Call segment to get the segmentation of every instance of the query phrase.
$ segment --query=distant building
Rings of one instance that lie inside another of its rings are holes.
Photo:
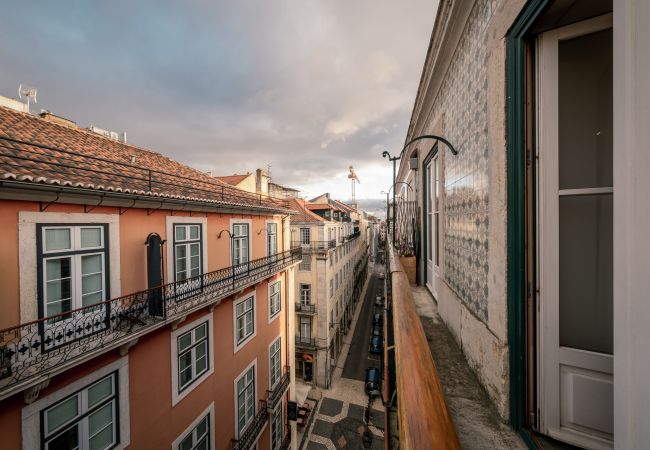
[[[0,106],[0,285],[2,289],[0,321],[0,431],[3,449],[102,448],[163,449],[194,448],[245,449],[256,448],[287,449],[290,438],[286,410],[288,401],[295,398],[292,370],[294,349],[293,272],[301,258],[301,248],[290,249],[291,232],[289,218],[294,213],[286,201],[251,194],[163,156],[45,116],[40,117]]]
[[[291,233],[292,247],[302,248],[303,257],[295,277],[296,347],[295,362],[297,379],[325,388],[329,387],[333,371],[341,351],[343,335],[348,332],[352,316],[366,278],[369,252],[368,237],[372,233],[366,223],[355,226],[347,214],[351,212],[349,207],[335,207],[328,204],[318,204],[299,199],[290,199],[290,208],[298,212],[291,220]]]
[[[215,177],[219,180],[249,192],[265,195],[271,197],[280,199],[297,197],[299,193],[298,189],[288,187],[272,182],[267,172],[261,169],[257,169],[255,173],[238,174]]]

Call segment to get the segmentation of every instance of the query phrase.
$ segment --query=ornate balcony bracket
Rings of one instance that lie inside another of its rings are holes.
[[[25,404],[30,404],[37,400],[40,394],[41,390],[47,387],[50,382],[49,378],[27,389],[23,392],[24,400]]]
[[[126,356],[129,352],[130,348],[131,348],[135,345],[136,345],[139,340],[139,337],[122,344],[119,348],[119,352],[120,356]]]
[[[179,317],[171,322],[170,325],[170,326],[172,330],[173,331],[177,330],[180,324],[181,323],[185,321],[187,317],[188,316],[184,315],[180,317]]]

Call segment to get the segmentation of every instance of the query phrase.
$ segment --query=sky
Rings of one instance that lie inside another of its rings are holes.
[[[0,5],[0,95],[15,97],[20,83],[38,87],[38,104],[31,106],[34,114],[42,108],[86,126],[95,125],[105,129],[127,133],[129,143],[162,153],[193,167],[217,175],[239,174],[269,167],[274,182],[300,189],[307,199],[329,191],[334,197],[347,201],[351,195],[348,167],[353,166],[361,182],[356,186],[357,202],[363,208],[380,215],[386,197],[379,193],[391,187],[392,165],[380,156],[383,149],[394,153],[402,149],[435,17],[438,0],[377,0],[153,1],[66,1],[46,2],[21,0]]]

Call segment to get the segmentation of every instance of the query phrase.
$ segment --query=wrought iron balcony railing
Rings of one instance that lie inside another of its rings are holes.
[[[293,241],[291,243],[291,248],[301,248],[305,252],[325,252],[332,248],[336,247],[336,241],[337,240],[333,239],[328,241],[309,241],[311,242]]]
[[[284,373],[280,380],[277,382],[275,387],[271,390],[267,390],[267,408],[271,413],[275,408],[280,400],[281,401],[282,397],[286,392],[289,386],[290,382],[290,370],[289,366],[284,366]]]
[[[266,405],[266,401],[260,401],[261,406],[253,420],[241,435],[239,439],[234,441],[233,446],[233,450],[249,450],[255,447],[258,438],[264,427],[269,416],[269,413]]]
[[[316,338],[312,337],[310,337],[296,336],[296,347],[307,348],[315,348],[316,346]]]
[[[312,304],[306,304],[298,302],[295,306],[295,311],[299,313],[306,314],[316,314],[317,310],[317,309],[316,305]]]
[[[44,380],[43,378],[62,371],[82,360],[129,343],[138,337],[203,307],[216,302],[248,286],[266,278],[301,260],[301,248],[291,250],[211,272],[196,277],[116,298],[61,314],[44,318],[0,331],[0,399]]]

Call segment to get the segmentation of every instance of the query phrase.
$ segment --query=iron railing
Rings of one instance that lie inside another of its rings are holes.
[[[298,302],[295,306],[295,311],[299,313],[315,314],[316,312],[317,306],[313,304],[305,304]]]
[[[233,450],[249,450],[254,447],[259,436],[264,427],[269,416],[268,410],[266,406],[266,401],[260,401],[261,406],[250,425],[246,428],[238,440],[233,443]]]
[[[95,186],[102,185],[111,188],[162,195],[169,194],[186,197],[192,197],[255,206],[289,209],[289,201],[277,199],[262,194],[250,193],[226,184],[206,175],[202,177],[189,169],[182,174],[172,173],[140,166],[135,164],[146,164],[146,161],[130,163],[104,158],[79,150],[57,147],[0,136],[0,158],[6,166],[15,166],[14,173],[21,175],[35,175],[34,173],[26,174],[24,168],[29,167],[39,174],[51,174],[51,178],[59,179],[73,183],[91,180]],[[13,172],[8,167],[6,171]]]
[[[311,241],[307,243],[304,243],[300,241],[291,241],[291,248],[302,248],[303,252],[323,252],[336,247],[336,240],[333,239],[328,241]]]
[[[417,201],[398,200],[397,205],[396,216],[395,245],[400,256],[416,256],[416,252],[419,244],[419,234]]]
[[[169,322],[183,317],[193,311],[224,298],[301,260],[301,250],[298,248],[215,271],[182,281],[108,300],[103,302],[5,329],[0,331],[0,399],[15,387],[29,384],[30,379],[60,370],[95,353],[102,353],[124,344]]]
[[[290,382],[290,370],[289,366],[284,366],[284,374],[273,389],[267,391],[267,409],[269,409],[269,412],[273,411],[282,397],[286,392],[289,386]]]
[[[291,440],[291,428],[287,427],[286,431],[285,429],[285,434],[281,444],[279,448],[279,450],[288,450],[290,446]]]
[[[308,337],[296,336],[296,347],[307,348],[312,348],[316,347],[316,338],[312,337]]]

